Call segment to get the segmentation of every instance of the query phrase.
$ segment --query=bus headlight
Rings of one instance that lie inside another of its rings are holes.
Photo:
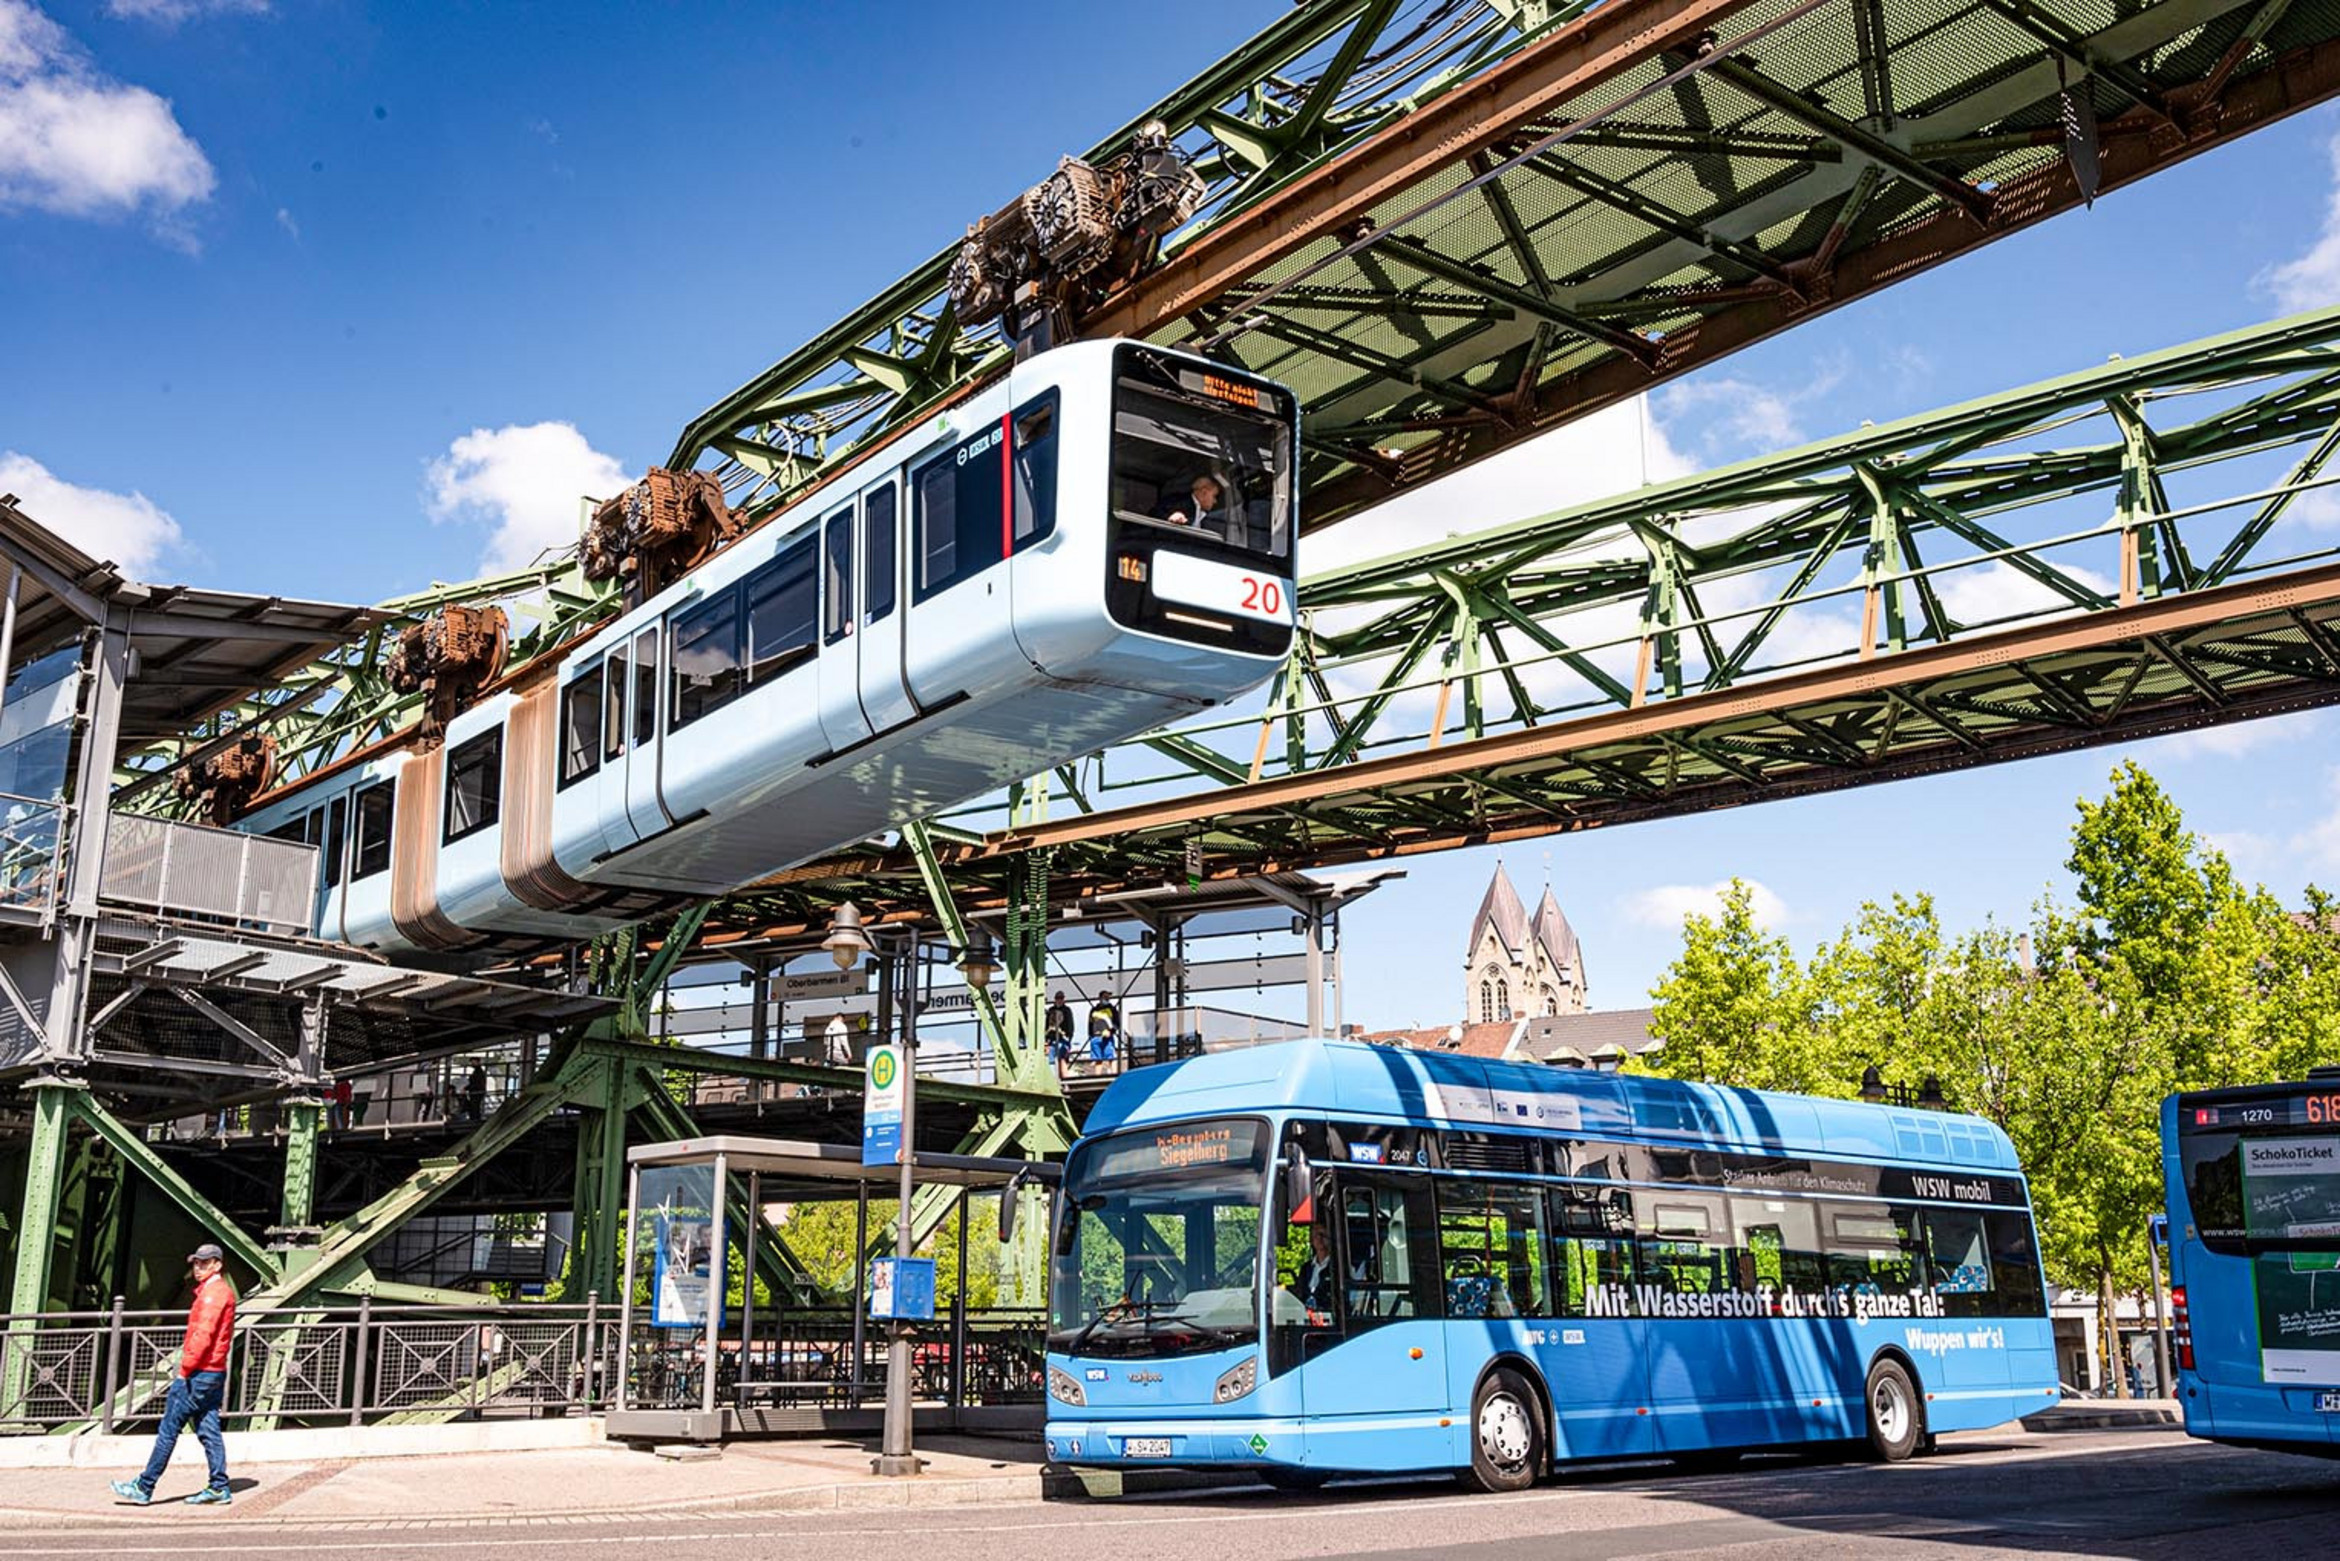
[[[1223,1404],[1242,1398],[1254,1390],[1257,1380],[1257,1359],[1253,1357],[1228,1370],[1217,1381],[1214,1388],[1214,1402]]]
[[[1051,1365],[1046,1372],[1050,1396],[1067,1404],[1086,1407],[1085,1389],[1072,1375]]]

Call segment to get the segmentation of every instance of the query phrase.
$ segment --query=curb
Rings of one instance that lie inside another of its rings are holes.
[[[2097,1430],[2157,1430],[2184,1424],[2182,1414],[2175,1399],[2107,1403],[2073,1401],[2026,1416],[2019,1422],[2027,1432],[2051,1432]]]
[[[1048,1500],[1110,1500],[1133,1495],[1259,1485],[1258,1479],[1240,1471],[1069,1469],[1050,1467],[1028,1473],[841,1482],[562,1511],[553,1526],[645,1519],[682,1513],[819,1512],[1007,1504]],[[545,1526],[549,1514],[502,1509],[434,1513],[421,1520],[407,1513],[236,1516],[233,1510],[200,1519],[209,1530],[222,1527],[339,1529]],[[61,1532],[109,1532],[157,1520],[144,1512],[0,1506],[0,1522]]]

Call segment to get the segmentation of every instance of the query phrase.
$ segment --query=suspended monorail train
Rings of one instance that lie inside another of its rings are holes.
[[[1285,388],[1221,364],[1132,341],[1095,341],[1037,354],[914,433],[893,436],[772,519],[587,638],[509,678],[448,723],[441,744],[376,750],[266,799],[238,827],[320,846],[317,935],[401,955],[457,960],[591,935],[675,904],[721,894],[1250,691],[1269,675],[1293,637],[1297,402]]]

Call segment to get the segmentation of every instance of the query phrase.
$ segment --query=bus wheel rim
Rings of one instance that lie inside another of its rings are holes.
[[[1872,1412],[1881,1436],[1889,1442],[1899,1443],[1907,1428],[1908,1407],[1897,1381],[1890,1377],[1879,1378],[1872,1394]]]
[[[1525,1409],[1516,1398],[1506,1392],[1491,1395],[1481,1409],[1477,1427],[1480,1446],[1490,1461],[1503,1468],[1515,1468],[1527,1461],[1532,1445],[1532,1433]]]

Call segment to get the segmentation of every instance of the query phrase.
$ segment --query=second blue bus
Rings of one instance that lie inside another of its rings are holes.
[[[1563,1460],[1669,1457],[1711,1465],[1751,1449],[1863,1437],[1882,1458],[1905,1459],[1943,1431],[1989,1428],[2054,1403],[2058,1392],[2045,1288],[2026,1185],[2007,1137],[1979,1118],[1318,1040],[1206,1056],[1125,1075],[1102,1096],[1068,1162],[1054,1238],[1046,1437],[1051,1457],[1071,1464],[1251,1466],[1276,1484],[1308,1484],[1334,1473],[1452,1471],[1485,1490],[1520,1489]]]

